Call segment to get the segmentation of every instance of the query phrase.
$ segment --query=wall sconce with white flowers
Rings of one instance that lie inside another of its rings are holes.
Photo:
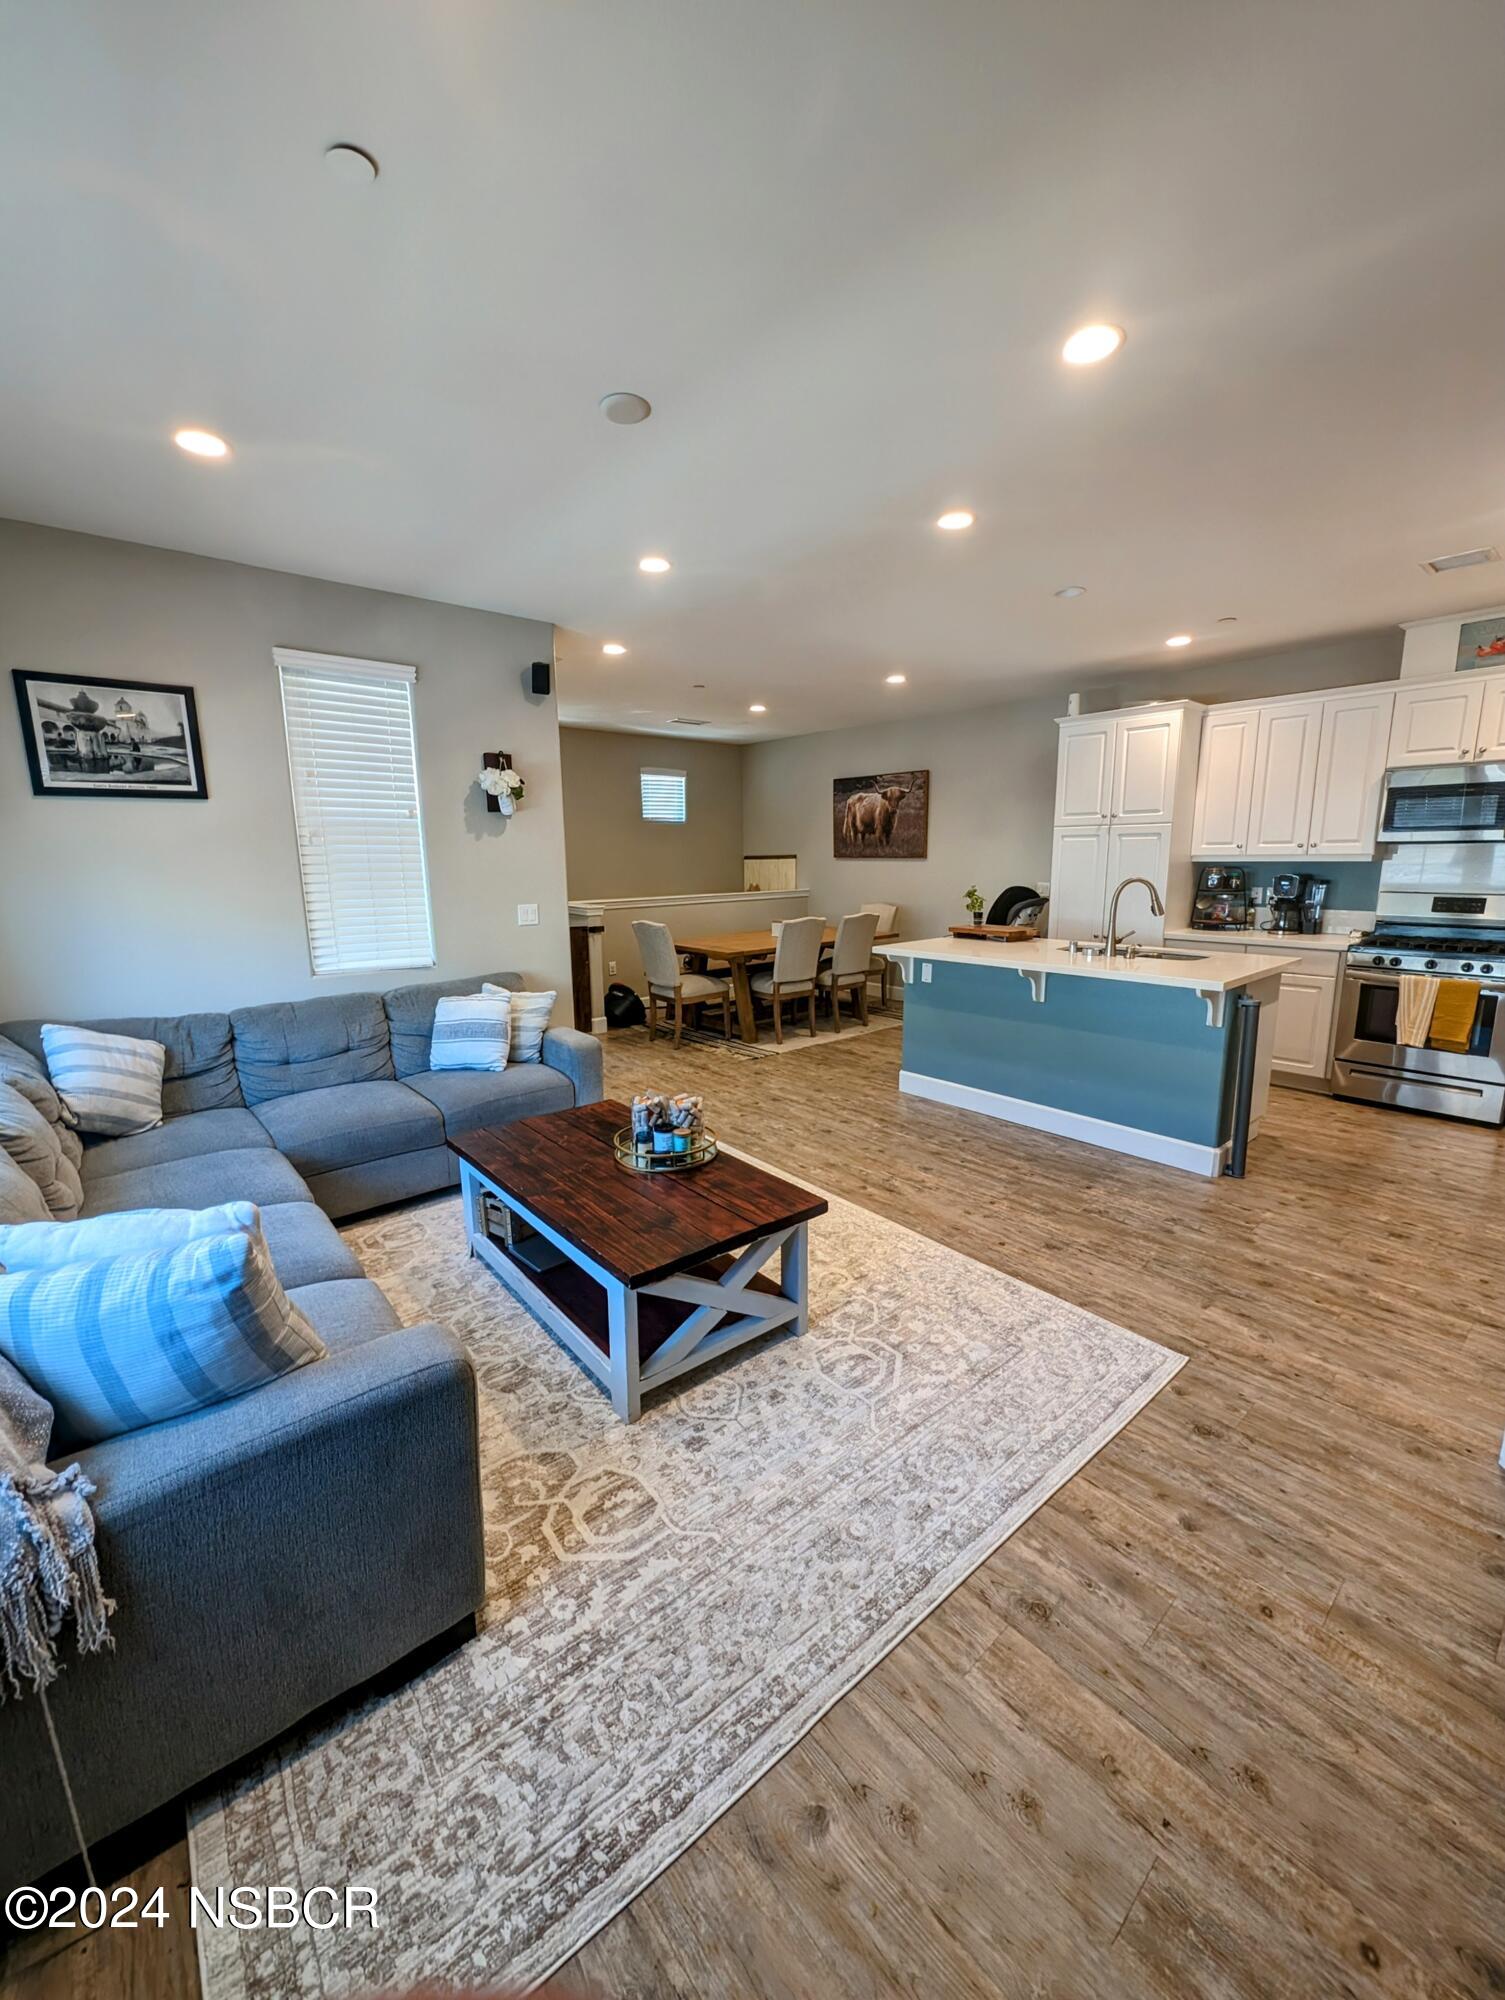
[[[482,759],[483,767],[477,780],[486,796],[486,810],[511,817],[525,793],[525,782],[521,774],[512,768],[508,753],[485,752]]]

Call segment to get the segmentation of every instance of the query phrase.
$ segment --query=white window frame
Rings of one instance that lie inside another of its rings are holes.
[[[436,964],[432,899],[428,871],[413,691],[419,674],[415,666],[278,647],[273,649],[287,749],[291,807],[298,855],[306,937],[312,977],[335,979],[378,972],[430,968]],[[289,672],[317,673],[331,679],[378,681],[405,689],[413,805],[410,812],[416,827],[418,869],[427,942],[414,942],[414,927],[408,924],[409,943],[344,954],[336,937],[331,948],[321,949],[315,932],[325,927],[316,920],[316,909],[332,906],[328,870],[316,871],[309,865],[324,836],[319,815],[308,795],[308,771],[298,771],[289,719]]]
[[[684,770],[661,767],[640,767],[640,814],[645,823],[667,825],[685,825],[688,819],[688,795],[687,774]],[[648,780],[678,779],[680,811],[677,816],[661,813],[650,812]]]

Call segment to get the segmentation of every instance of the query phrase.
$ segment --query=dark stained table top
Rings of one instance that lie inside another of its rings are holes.
[[[630,1287],[646,1284],[794,1223],[805,1222],[827,1211],[826,1199],[724,1153],[703,1167],[683,1173],[638,1174],[618,1165],[612,1151],[612,1134],[630,1123],[630,1107],[614,1100],[469,1132],[449,1146],[503,1194],[512,1196],[556,1233]]]

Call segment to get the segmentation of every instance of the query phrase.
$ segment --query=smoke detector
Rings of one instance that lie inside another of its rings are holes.
[[[609,422],[619,425],[632,425],[644,421],[651,413],[651,405],[647,399],[635,393],[627,392],[612,392],[600,398],[599,407]]]
[[[380,168],[375,157],[363,148],[347,142],[338,142],[326,148],[324,158],[329,171],[337,178],[351,185],[369,184],[377,179]]]
[[[1483,547],[1423,561],[1420,567],[1432,574],[1439,574],[1500,560],[1500,551],[1493,547]]]

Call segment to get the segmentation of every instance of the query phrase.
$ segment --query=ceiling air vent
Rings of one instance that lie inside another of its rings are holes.
[[[1439,574],[1500,560],[1500,551],[1493,547],[1482,547],[1438,558],[1423,561],[1421,565],[1428,573]]]
[[[693,718],[682,716],[676,716],[669,719],[671,725],[675,726],[696,727],[706,726],[706,718]]]

